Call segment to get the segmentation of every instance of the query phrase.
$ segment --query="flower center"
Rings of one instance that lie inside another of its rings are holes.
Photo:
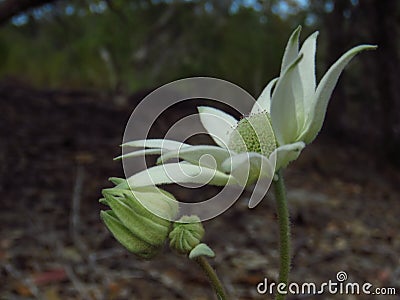
[[[261,113],[254,114],[244,118],[239,121],[236,127],[231,134],[228,145],[228,148],[238,153],[247,152],[256,152],[268,157],[276,148],[276,140],[272,128],[269,115],[266,111]]]

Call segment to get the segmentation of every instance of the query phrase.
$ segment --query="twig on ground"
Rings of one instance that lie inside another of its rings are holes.
[[[75,247],[81,251],[86,253],[87,248],[81,237],[79,232],[80,228],[80,209],[82,192],[83,188],[84,174],[84,169],[82,165],[78,165],[76,177],[73,191],[72,200],[72,204],[70,218],[70,234],[72,238]]]
[[[27,277],[18,270],[14,268],[11,264],[8,263],[4,265],[4,267],[5,271],[9,273],[12,277],[18,280],[24,284],[29,290],[33,296],[37,299],[43,299],[43,298],[38,288],[33,282],[31,278]]]
[[[68,277],[78,293],[79,293],[80,297],[80,299],[85,300],[90,300],[91,298],[88,293],[86,288],[84,284],[75,273],[72,268],[72,267],[68,265],[64,265],[64,268]]]
[[[88,259],[89,265],[93,268],[94,268],[97,261],[110,258],[122,256],[126,254],[126,250],[122,248],[118,247],[120,248],[113,248],[89,254]]]

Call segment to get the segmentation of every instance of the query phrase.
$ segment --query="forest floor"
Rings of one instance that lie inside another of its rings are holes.
[[[123,176],[121,164],[112,160],[118,153],[125,124],[139,96],[131,97],[128,106],[119,108],[103,94],[77,92],[41,91],[3,83],[0,87],[0,191],[2,196],[0,215],[0,299],[42,299],[47,300],[70,299],[214,299],[207,280],[194,263],[166,248],[152,261],[139,260],[116,242],[99,219],[99,211],[106,208],[97,202],[102,188],[112,186],[106,179],[111,176]],[[293,260],[291,281],[299,283],[335,281],[338,271],[345,271],[349,277],[346,282],[371,283],[374,287],[395,287],[397,296],[352,295],[291,296],[287,299],[400,299],[400,171],[378,163],[377,158],[351,145],[343,145],[322,135],[316,142],[306,148],[299,159],[285,172],[293,232]],[[205,242],[213,248],[217,255],[212,264],[222,278],[232,299],[270,299],[270,295],[258,295],[256,285],[267,277],[269,282],[276,281],[278,272],[278,233],[273,196],[271,192],[269,197],[253,210],[247,208],[246,195],[224,214],[204,223],[206,230]],[[191,191],[178,191],[179,196],[190,197]]]

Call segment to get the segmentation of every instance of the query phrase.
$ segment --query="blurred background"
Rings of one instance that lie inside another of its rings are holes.
[[[165,83],[191,76],[211,76],[231,81],[257,96],[269,80],[278,75],[282,54],[290,33],[299,25],[303,26],[302,40],[315,30],[320,31],[317,53],[317,79],[321,78],[329,66],[350,47],[365,43],[379,45],[378,51],[359,54],[345,71],[333,95],[322,133],[286,171],[293,227],[293,281],[323,282],[334,278],[338,271],[347,271],[352,282],[370,282],[378,287],[396,287],[398,295],[383,298],[400,300],[400,237],[400,187],[400,65],[399,60],[400,2],[394,0],[105,0],[0,0],[0,188],[1,196],[0,227],[0,299],[213,299],[207,281],[195,265],[167,249],[153,261],[142,261],[131,255],[111,237],[99,219],[99,211],[104,208],[97,202],[102,188],[112,186],[106,181],[109,176],[123,176],[121,163],[111,161],[119,152],[125,124],[136,105],[149,93]],[[278,268],[276,215],[272,195],[254,210],[248,212],[245,193],[242,200],[222,216],[205,223],[206,241],[217,253],[214,264],[233,299],[268,299],[256,293],[256,284],[265,278],[276,281]],[[176,119],[196,111],[193,104],[173,108],[158,121],[150,136],[159,137]],[[383,299],[377,296],[326,296],[320,299]],[[189,190],[175,189],[178,200],[200,194]],[[311,296],[293,297],[289,299],[315,299]],[[204,195],[214,192],[211,187]]]

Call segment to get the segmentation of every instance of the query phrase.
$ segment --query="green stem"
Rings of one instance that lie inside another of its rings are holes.
[[[286,193],[283,176],[281,171],[278,171],[277,176],[278,176],[278,180],[274,182],[275,194],[279,227],[280,247],[279,245],[280,255],[280,260],[279,283],[284,283],[288,285],[291,261],[290,248],[290,225],[289,214],[286,196]],[[286,299],[286,295],[277,293],[276,300],[282,300]]]
[[[204,256],[201,256],[195,259],[195,260],[206,274],[219,300],[226,300],[227,298],[222,284],[217,275],[215,271],[208,262]]]

